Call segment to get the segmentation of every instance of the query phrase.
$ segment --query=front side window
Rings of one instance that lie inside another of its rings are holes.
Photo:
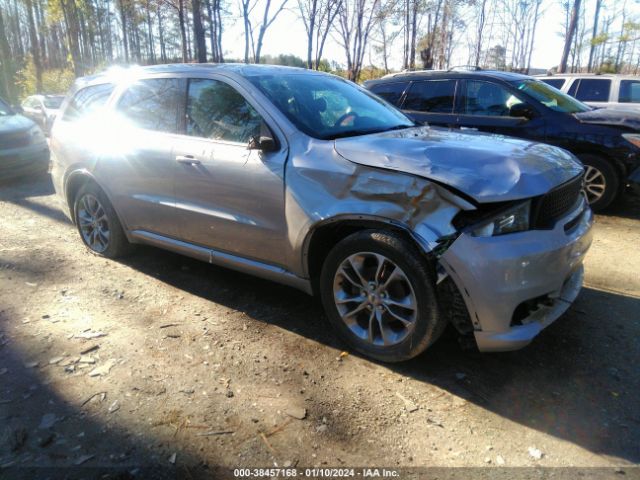
[[[575,113],[589,111],[591,107],[560,91],[552,87],[541,81],[535,80],[525,80],[511,83],[515,88],[528,95],[537,102],[554,111],[565,113]]]
[[[511,107],[516,104],[523,102],[501,85],[484,81],[466,80],[465,85],[463,99],[463,113],[470,115],[493,116],[509,116]]]
[[[187,104],[187,135],[217,140],[247,144],[252,136],[259,136],[262,118],[241,94],[228,84],[217,80],[205,79],[193,79],[189,81]]]
[[[181,86],[182,82],[178,79],[172,78],[142,79],[128,87],[118,102],[117,109],[118,113],[127,119],[133,126],[143,129],[169,133],[177,133],[179,103],[183,93]]]
[[[306,73],[301,73],[270,75],[256,75],[248,78],[291,123],[301,131],[312,137],[325,140],[361,135],[411,127],[415,125],[407,116],[372,93],[345,80],[332,76]]]
[[[62,119],[68,121],[73,121],[81,119],[103,107],[106,103],[114,89],[114,84],[106,83],[86,87],[78,91],[71,100],[66,108]]]
[[[581,101],[608,102],[611,84],[611,80],[607,79],[581,79],[575,95],[576,98]]]
[[[402,95],[407,86],[408,82],[398,82],[394,83],[387,83],[376,85],[370,90],[387,101],[395,105],[398,105]]]
[[[452,113],[454,105],[454,101],[456,88],[456,80],[430,80],[424,81],[414,82],[411,86],[404,105],[405,110],[435,113]]]
[[[640,103],[640,81],[632,80],[623,80],[620,82],[619,95],[619,102],[624,103]]]

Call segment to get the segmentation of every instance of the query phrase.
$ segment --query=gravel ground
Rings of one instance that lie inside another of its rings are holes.
[[[118,262],[99,258],[85,251],[75,230],[59,210],[48,177],[0,185],[0,478],[51,478],[65,466],[89,475],[93,468],[108,467],[130,472],[116,478],[192,478],[202,475],[217,479],[231,474],[225,468],[282,466],[479,467],[474,475],[498,479],[498,467],[599,467],[615,477],[637,478],[640,455],[640,342],[640,199],[634,195],[597,221],[594,244],[586,262],[586,285],[572,309],[522,351],[502,354],[463,353],[452,336],[446,336],[422,356],[402,365],[384,365],[346,353],[327,325],[319,305],[311,297],[291,289],[152,248],[139,247],[134,255]]]

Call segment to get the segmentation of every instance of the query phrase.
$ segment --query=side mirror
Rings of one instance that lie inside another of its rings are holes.
[[[277,150],[277,146],[275,140],[270,136],[252,136],[249,141],[247,149],[252,150],[259,150],[265,152],[271,152]]]
[[[251,137],[248,144],[247,149],[252,150],[259,150],[265,152],[270,152],[278,150],[278,145],[271,131],[264,121],[262,121],[260,127],[260,134]]]
[[[535,116],[535,112],[532,107],[531,107],[525,103],[519,103],[514,105],[510,109],[510,116],[513,117],[523,118],[530,119]]]

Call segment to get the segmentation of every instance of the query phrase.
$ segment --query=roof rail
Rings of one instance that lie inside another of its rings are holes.
[[[483,70],[481,67],[472,65],[460,65],[458,66],[454,66],[449,68],[447,71],[455,71],[459,70],[474,71],[479,71]]]

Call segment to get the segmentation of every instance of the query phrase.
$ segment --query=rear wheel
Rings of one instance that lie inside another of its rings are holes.
[[[426,261],[411,243],[394,233],[370,230],[353,234],[340,242],[331,250],[323,265],[320,282],[320,289],[323,306],[332,325],[350,346],[364,355],[387,362],[396,362],[410,359],[418,355],[439,338],[446,324],[439,314],[435,288],[434,276]]]
[[[587,198],[592,209],[597,212],[602,211],[614,201],[618,193],[621,181],[619,172],[613,164],[597,156],[589,155],[584,155],[579,157],[585,167],[585,171],[583,185]]]
[[[121,225],[113,207],[104,193],[95,183],[89,182],[80,188],[74,203],[74,210],[75,222],[83,242],[89,250],[96,254],[110,258],[116,258],[129,252],[131,246],[127,240]]]

